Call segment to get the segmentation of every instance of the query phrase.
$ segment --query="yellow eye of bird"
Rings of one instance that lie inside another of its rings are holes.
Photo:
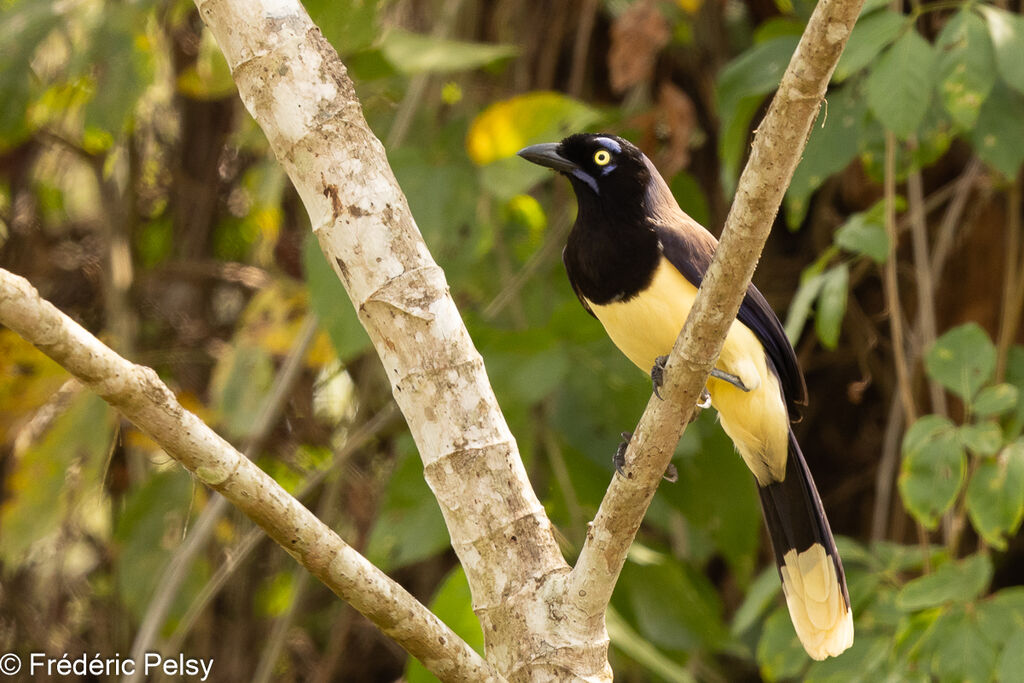
[[[603,150],[599,150],[595,153],[593,158],[595,163],[600,166],[607,165],[611,159],[611,154],[607,150]]]

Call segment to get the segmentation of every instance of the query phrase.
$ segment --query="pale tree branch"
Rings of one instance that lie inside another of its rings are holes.
[[[152,369],[136,365],[121,357],[39,295],[26,280],[0,268],[0,323],[19,334],[74,375],[78,380],[124,414],[174,458],[260,525],[274,540],[323,583],[366,616],[440,678],[455,681],[497,681],[502,680],[480,656],[410,594],[354,550],[264,472],[181,405]]]
[[[704,279],[692,310],[666,364],[665,400],[651,399],[626,452],[627,477],[613,479],[592,526],[579,559],[569,579],[569,595],[584,614],[593,615],[604,611],[629,547],[723,345],[726,334],[736,316],[792,174],[799,161],[833,71],[858,16],[863,0],[823,0],[817,4],[769,109],[758,130],[713,262]]]
[[[568,670],[584,680],[608,680],[607,639],[603,619],[566,619],[538,586],[570,570],[558,548],[551,525],[528,479],[514,440],[498,406],[482,363],[449,293],[444,274],[430,256],[378,140],[369,129],[345,67],[296,0],[196,0],[199,11],[226,56],[242,100],[261,128],[301,197],[325,255],[343,283],[377,351],[423,461],[425,477],[437,499],[472,591],[474,610],[482,624],[489,661],[511,679],[541,680]]]

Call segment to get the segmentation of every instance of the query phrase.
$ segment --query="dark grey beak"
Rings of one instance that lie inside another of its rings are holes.
[[[526,147],[520,150],[517,155],[533,163],[562,172],[571,172],[579,168],[576,164],[558,154],[559,143],[543,143]]]

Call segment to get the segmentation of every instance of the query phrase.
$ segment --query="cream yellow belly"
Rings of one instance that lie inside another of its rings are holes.
[[[741,322],[734,321],[715,367],[739,377],[750,392],[743,392],[727,382],[714,378],[707,383],[713,405],[719,413],[722,425],[758,481],[763,484],[783,479],[788,445],[788,417],[776,377],[768,369],[762,345],[752,331]],[[628,301],[599,305],[587,302],[614,343],[633,363],[646,373],[650,372],[656,358],[670,352],[695,300],[697,289],[668,261],[663,259],[649,287]]]

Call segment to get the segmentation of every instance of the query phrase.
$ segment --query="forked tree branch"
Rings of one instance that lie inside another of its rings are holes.
[[[571,574],[556,545],[548,518],[528,481],[513,438],[499,410],[481,361],[450,296],[444,276],[428,253],[379,143],[367,126],[345,68],[296,0],[195,0],[225,54],[244,103],[256,119],[303,200],[323,250],[348,291],[377,350],[424,461],[426,480],[435,493],[472,590],[474,607],[485,633],[489,665],[404,591],[347,545],[268,477],[181,406],[153,372],[122,359],[46,302],[22,279],[0,270],[0,322],[19,332],[119,409],[206,483],[237,504],[306,567],[444,680],[510,680],[611,680],[603,615],[629,546],[735,315],[835,64],[859,10],[861,0],[823,0],[817,8],[758,135],[715,260],[667,366],[666,401],[650,403],[628,453],[630,479],[614,479]]]
[[[857,19],[863,0],[821,0],[816,6],[767,113],[757,131],[748,163],[745,167],[714,258],[704,278],[693,307],[666,364],[665,401],[651,398],[626,452],[627,477],[613,478],[569,580],[569,595],[586,614],[603,613],[633,539],[723,345],[727,332],[736,316],[786,190],[803,151],[836,64]]]
[[[25,279],[0,269],[0,323],[21,335],[118,410],[207,485],[223,495],[265,530],[276,542],[333,591],[360,611],[441,679],[473,682],[502,680],[480,656],[409,593],[358,553],[264,472],[185,408],[151,368],[136,365],[120,356],[40,296]]]

